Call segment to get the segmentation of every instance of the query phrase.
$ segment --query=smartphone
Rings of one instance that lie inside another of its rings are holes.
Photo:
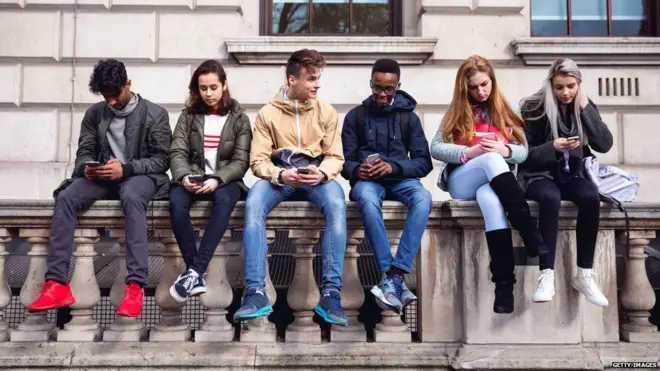
[[[568,142],[569,141],[575,141],[579,140],[580,137],[578,136],[573,136],[566,138]]]
[[[307,168],[297,168],[297,173],[302,174],[310,174],[311,172],[311,170]]]
[[[92,167],[98,167],[102,165],[97,161],[87,161],[86,163],[85,161],[85,166]]]
[[[188,181],[195,184],[202,184],[204,181],[202,176],[200,175],[189,175],[188,177]]]
[[[379,155],[377,152],[376,154],[372,154],[367,157],[366,159],[366,163],[371,164],[377,160],[378,158],[379,160]]]

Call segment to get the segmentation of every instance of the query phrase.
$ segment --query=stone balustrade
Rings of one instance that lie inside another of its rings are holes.
[[[569,202],[562,205],[556,267],[556,296],[551,303],[535,304],[531,301],[538,279],[537,260],[528,259],[516,234],[516,263],[515,310],[510,316],[492,313],[493,289],[488,268],[489,259],[480,212],[475,202],[435,202],[416,262],[417,330],[420,342],[445,347],[453,343],[459,351],[452,367],[475,367],[475,353],[461,353],[459,348],[514,344],[534,346],[579,345],[587,358],[587,346],[624,342],[660,343],[660,332],[649,320],[649,312],[655,304],[655,296],[646,274],[644,249],[660,227],[660,204],[631,204],[627,207],[630,218],[631,233],[624,280],[619,295],[617,289],[615,243],[625,236],[623,214],[605,204],[601,209],[601,225],[594,269],[599,284],[611,304],[604,309],[588,303],[571,288],[570,279],[576,274],[574,229],[577,210]],[[200,297],[205,319],[199,329],[193,332],[182,320],[182,306],[169,296],[168,288],[180,271],[182,259],[172,233],[167,202],[153,202],[148,209],[149,227],[163,247],[163,274],[155,292],[156,304],[161,308],[162,318],[153,328],[147,329],[139,320],[117,317],[111,325],[102,328],[92,317],[92,308],[99,302],[100,294],[93,267],[94,243],[107,230],[119,245],[118,274],[110,291],[111,303],[116,306],[123,295],[124,258],[123,215],[117,201],[98,202],[81,217],[74,239],[76,246],[71,283],[77,302],[71,306],[71,321],[59,329],[46,319],[46,314],[28,314],[16,328],[9,329],[3,317],[12,297],[3,271],[7,244],[13,237],[20,237],[30,244],[28,276],[20,290],[21,305],[28,306],[38,293],[45,271],[47,241],[53,201],[0,201],[0,344],[0,364],[6,350],[34,342],[43,343],[89,342],[121,344],[147,340],[151,343],[234,343],[274,344],[276,340],[274,325],[266,319],[246,321],[237,332],[226,317],[233,293],[225,268],[230,252],[228,248],[232,230],[243,229],[244,205],[239,202],[232,215],[228,231],[221,241],[208,270],[208,292]],[[307,202],[285,202],[272,211],[267,222],[269,244],[273,242],[276,231],[286,231],[295,249],[295,273],[285,298],[295,317],[286,329],[285,343],[323,346],[321,327],[311,319],[320,292],[313,273],[314,247],[325,223],[319,211]],[[344,270],[343,302],[349,321],[348,328],[331,328],[330,341],[337,344],[365,343],[368,336],[357,312],[365,301],[365,292],[358,273],[358,246],[365,237],[358,206],[349,202],[347,213],[348,236]],[[375,342],[411,343],[411,334],[399,316],[384,311],[373,335]],[[392,250],[396,250],[407,213],[403,204],[385,201],[383,212]],[[203,230],[210,212],[208,205],[202,202],[195,205],[191,211],[193,225]],[[267,293],[274,304],[276,293],[268,277]],[[619,321],[619,304],[625,316]]]

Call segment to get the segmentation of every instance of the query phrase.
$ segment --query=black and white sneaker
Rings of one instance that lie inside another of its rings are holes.
[[[196,282],[193,286],[191,290],[188,292],[189,296],[195,296],[207,292],[207,286],[205,280],[203,276],[198,276],[198,278]]]
[[[186,301],[189,294],[192,289],[197,282],[199,277],[198,273],[191,269],[189,269],[183,273],[179,275],[169,290],[170,294],[177,302],[182,303]]]

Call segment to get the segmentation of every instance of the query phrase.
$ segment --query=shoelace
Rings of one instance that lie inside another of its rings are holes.
[[[402,288],[403,281],[403,277],[396,275],[395,274],[390,280],[397,296],[399,297],[402,295],[403,287]]]
[[[52,291],[55,287],[55,283],[53,282],[42,282],[38,284],[37,283],[37,287],[41,289],[40,292],[42,294]]]

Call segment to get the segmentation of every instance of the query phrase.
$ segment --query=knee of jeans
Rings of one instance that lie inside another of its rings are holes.
[[[121,194],[120,200],[122,207],[130,207],[128,206],[137,207],[146,207],[148,200],[145,200],[141,194],[132,191],[128,191]]]
[[[412,206],[419,210],[430,211],[432,207],[432,196],[429,191],[425,189],[421,189],[421,190],[415,193],[412,200]]]
[[[340,221],[345,222],[346,218],[346,202],[344,199],[336,198],[330,198],[324,205],[324,210],[325,218],[327,222],[333,222]]]
[[[504,212],[503,207],[499,198],[492,189],[489,184],[485,184],[478,189],[476,193],[476,199],[479,206],[482,210],[496,211],[500,211]]]
[[[258,199],[255,198],[251,201],[248,199],[245,204],[245,224],[254,223],[258,223],[260,224],[266,222],[267,215],[264,204]]]
[[[190,207],[188,203],[180,198],[173,198],[171,197],[169,201],[169,211],[171,216],[189,215]]]

